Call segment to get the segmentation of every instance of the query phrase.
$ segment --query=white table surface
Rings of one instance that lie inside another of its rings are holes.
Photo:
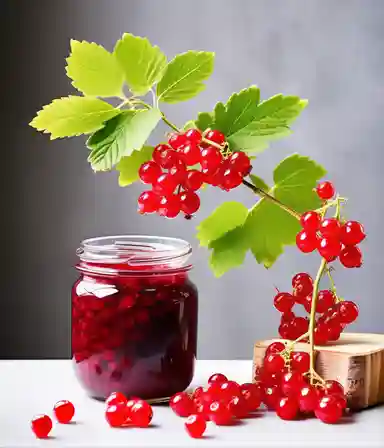
[[[219,427],[209,422],[204,438],[197,440],[190,438],[184,430],[183,419],[179,418],[166,406],[154,406],[153,426],[145,429],[135,428],[110,428],[104,418],[104,404],[87,397],[75,378],[70,361],[58,361],[54,360],[34,361],[0,361],[0,447],[30,447],[34,446],[55,447],[112,447],[116,446],[135,447],[188,447],[192,446],[229,447],[340,447],[384,447],[384,406],[378,407],[358,413],[338,425],[326,425],[315,419],[287,422],[281,420],[272,412],[262,411],[258,417],[242,420],[237,426]],[[76,408],[75,424],[65,425],[55,424],[49,440],[37,440],[30,429],[30,420],[34,414],[46,413],[50,415],[53,404],[60,399],[67,399],[73,402]],[[251,361],[198,361],[193,385],[204,384],[211,373],[219,371],[240,382],[250,381],[252,372]]]

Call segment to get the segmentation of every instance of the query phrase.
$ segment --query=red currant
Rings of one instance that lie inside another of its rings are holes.
[[[291,311],[290,311],[283,313],[281,316],[281,323],[288,323],[292,322],[295,317],[295,314]]]
[[[176,151],[170,148],[159,152],[157,158],[159,161],[158,165],[163,168],[168,169],[172,168],[174,166],[180,161],[180,157]]]
[[[190,128],[192,129],[188,129],[185,133],[185,137],[187,138],[187,140],[197,145],[201,143],[202,139],[202,135],[200,131],[198,129]]]
[[[169,146],[165,144],[160,144],[155,147],[152,156],[152,160],[153,158],[154,162],[161,166],[164,159],[171,149],[170,146]]]
[[[302,226],[307,232],[314,233],[319,229],[320,224],[321,220],[320,216],[317,212],[313,211],[308,211],[301,216],[300,221],[300,222]]]
[[[300,391],[306,384],[303,377],[301,373],[294,371],[288,372],[283,375],[281,384],[282,392],[287,396],[297,396]]]
[[[227,382],[220,383],[219,386],[219,393],[221,398],[224,399],[229,399],[233,396],[241,394],[240,393],[240,387],[238,383],[234,381],[225,381]]]
[[[189,170],[187,174],[185,179],[183,183],[184,188],[188,190],[195,191],[199,189],[202,185],[204,180],[204,176],[200,171],[196,170]]]
[[[296,239],[296,244],[300,251],[304,253],[309,253],[313,251],[317,248],[318,243],[316,234],[305,230],[302,230],[297,234]]]
[[[230,412],[233,417],[238,418],[243,418],[247,416],[249,411],[248,407],[247,402],[243,395],[236,395],[231,398],[227,405]]]
[[[276,408],[276,413],[281,419],[286,420],[294,420],[297,416],[299,409],[298,403],[295,397],[285,397],[280,399],[277,403]]]
[[[220,401],[215,401],[210,404],[209,409],[209,419],[215,423],[215,424],[220,426],[225,425],[229,425],[232,421],[232,415],[228,407],[224,402]]]
[[[238,151],[239,152],[234,152],[230,155],[229,160],[229,166],[230,168],[235,170],[241,174],[242,176],[246,176],[249,172],[251,168],[251,163],[249,158],[244,152]]]
[[[172,397],[170,401],[170,405],[171,409],[175,412],[175,414],[181,417],[187,417],[194,413],[194,404],[192,400],[188,394],[184,392],[181,392],[176,394]]]
[[[179,195],[181,207],[181,209],[185,214],[190,215],[195,214],[193,213],[197,212],[200,207],[200,199],[198,195],[194,192],[192,191],[185,191]]]
[[[324,385],[324,389],[325,395],[344,395],[344,389],[343,387],[338,381],[334,380],[327,380]]]
[[[277,341],[272,343],[267,347],[265,355],[266,356],[273,353],[279,353],[285,349],[285,344],[281,342]]]
[[[230,190],[235,188],[239,186],[242,182],[243,178],[240,173],[237,172],[229,168],[224,171],[224,172],[222,176],[221,183],[222,188],[225,190]]]
[[[336,298],[333,292],[329,290],[321,290],[318,294],[316,308],[316,312],[321,313],[323,313],[333,306]]]
[[[181,146],[186,144],[188,140],[185,134],[173,133],[169,136],[168,143],[173,149],[178,150]]]
[[[210,141],[216,143],[220,145],[223,145],[225,142],[225,135],[219,131],[217,130],[211,130],[206,133],[205,138]]]
[[[161,169],[159,165],[153,161],[148,161],[140,166],[139,172],[139,176],[142,182],[146,184],[150,184],[154,183],[161,174]]]
[[[175,164],[169,169],[169,173],[174,179],[177,184],[181,184],[185,182],[187,175],[187,168],[184,162],[179,159],[178,159],[176,164]]]
[[[319,183],[316,188],[317,193],[320,198],[324,200],[328,200],[332,198],[334,196],[335,192],[335,191],[334,187],[332,183],[328,181],[324,181],[324,182]]]
[[[118,403],[114,405],[107,406],[105,413],[105,417],[107,421],[111,427],[119,427],[123,425],[127,420],[127,415],[128,417],[126,404],[122,403]]]
[[[312,294],[313,288],[313,281],[309,274],[305,273],[297,273],[292,279],[292,286],[294,289],[294,295],[297,296],[306,296],[310,294]]]
[[[263,395],[263,402],[269,410],[270,409],[275,409],[276,406],[282,395],[280,387],[276,385],[272,385],[264,388]]]
[[[280,372],[284,369],[285,365],[285,363],[284,359],[281,355],[276,353],[274,353],[267,355],[264,359],[264,363],[263,365],[265,370],[270,373],[276,373]]]
[[[335,218],[326,218],[321,222],[320,227],[320,233],[323,235],[321,236],[337,239],[340,237],[341,226],[339,221]]]
[[[157,211],[160,203],[160,197],[154,192],[150,190],[151,191],[146,191],[140,194],[139,198],[138,199],[138,212],[143,214],[146,213],[152,213]]]
[[[203,435],[206,429],[206,422],[203,416],[198,414],[193,414],[195,415],[190,415],[187,419],[185,423],[185,428],[189,435],[193,438],[201,438]]]
[[[223,157],[220,151],[216,148],[212,146],[209,146],[201,151],[201,164],[202,168],[204,168],[206,173],[213,173],[217,171],[223,161]]]
[[[347,246],[354,246],[364,240],[366,236],[362,224],[356,221],[348,221],[343,225],[341,229],[340,236],[341,242]]]
[[[347,400],[344,394],[343,395],[339,394],[341,395],[333,395],[333,397],[337,399],[339,407],[343,410],[347,408],[348,402],[347,404]]]
[[[310,355],[306,352],[294,352],[291,356],[291,364],[292,370],[296,371],[300,373],[305,373],[309,370],[310,364]]]
[[[279,324],[278,332],[281,338],[284,339],[291,339],[290,322],[291,321],[282,321],[280,325]]]
[[[358,306],[353,302],[349,301],[344,301],[339,303],[338,312],[342,324],[349,324],[353,322],[357,319],[359,312]]]
[[[311,312],[312,304],[312,295],[310,295],[300,300],[300,303],[304,306],[305,310],[309,313]]]
[[[158,211],[159,215],[164,216],[168,218],[172,218],[176,217],[179,213],[181,208],[180,200],[178,196],[176,195],[169,195],[161,198],[159,205]]]
[[[336,397],[331,396],[327,396],[322,398],[319,402],[317,407],[315,411],[315,414],[317,418],[325,423],[332,424],[336,423],[342,416],[343,411]]]
[[[336,239],[328,237],[324,237],[319,240],[318,247],[319,254],[328,262],[333,261],[336,257],[340,255],[341,249],[341,243]]]
[[[303,317],[298,316],[293,319],[291,323],[290,322],[291,327],[292,339],[296,339],[308,331],[309,323],[308,319]]]
[[[245,383],[240,386],[241,393],[244,398],[245,402],[248,412],[256,411],[260,406],[262,399],[262,391],[260,386],[256,384],[252,383]]]
[[[274,298],[274,305],[277,310],[283,313],[286,312],[291,311],[292,308],[295,302],[293,297],[291,294],[282,292],[283,293],[278,293]]]
[[[221,185],[222,180],[223,176],[223,172],[222,172],[221,168],[216,171],[217,172],[211,173],[207,169],[203,168],[201,172],[202,172],[204,178],[204,182],[208,184],[213,186],[217,186]]]
[[[52,422],[51,418],[47,415],[38,415],[34,417],[33,418],[31,422],[31,428],[37,438],[47,438],[52,428]]]
[[[142,400],[137,400],[130,409],[129,415],[130,421],[134,426],[143,427],[148,427],[152,419],[153,415],[152,407],[146,402]]]
[[[319,398],[316,389],[312,385],[307,385],[302,387],[298,395],[298,400],[300,411],[306,413],[314,412],[318,404]]]
[[[342,249],[340,254],[339,259],[343,266],[347,268],[358,268],[362,266],[362,254],[360,250],[357,246],[347,246]]]
[[[225,382],[228,382],[228,379],[224,374],[220,373],[216,373],[212,375],[211,375],[208,380],[208,384],[221,384]]]
[[[58,402],[57,402],[54,407],[54,412],[56,419],[61,423],[65,423],[63,424],[69,423],[72,419],[75,413],[75,409],[73,404],[70,401],[66,400],[62,400]]]
[[[328,328],[324,325],[320,325],[318,324],[315,329],[314,332],[314,343],[317,345],[323,345],[327,343],[328,341]]]
[[[160,175],[154,184],[153,188],[155,192],[163,194],[171,194],[176,189],[177,185],[178,185],[177,180],[172,174],[168,173],[163,173],[165,174]]]
[[[120,392],[112,392],[108,397],[105,402],[106,405],[109,406],[120,404],[127,404],[128,400],[125,395]]]
[[[190,142],[180,147],[179,150],[178,154],[180,154],[183,160],[188,166],[192,166],[198,164],[201,160],[201,156],[199,147],[195,144]]]

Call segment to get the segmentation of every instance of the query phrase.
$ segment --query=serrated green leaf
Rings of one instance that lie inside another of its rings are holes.
[[[213,241],[218,239],[230,231],[241,225],[245,222],[248,212],[247,208],[242,203],[231,201],[233,202],[225,202],[218,207],[210,216],[201,222],[197,228],[198,231],[197,236],[201,246],[208,246]]]
[[[121,96],[124,79],[124,74],[117,61],[114,55],[110,53],[103,47],[95,43],[91,43],[84,41],[71,40],[71,55],[66,59],[67,63],[66,69],[67,75],[72,81],[73,86],[86,95],[106,97]]]
[[[160,101],[168,103],[175,103],[191,99],[205,88],[203,82],[212,74],[214,65],[214,53],[208,52],[189,51],[185,53],[177,55],[167,66],[163,76],[157,86],[157,95]]]
[[[262,263],[269,268],[283,252],[284,246],[294,244],[296,235],[300,229],[298,220],[267,199],[262,199],[251,209],[243,229],[249,236],[250,248],[258,263]],[[293,154],[282,161],[274,170],[274,177],[275,185],[271,191],[276,198],[299,213],[320,207],[320,201],[313,189],[317,182],[326,172],[322,167],[307,157]]]
[[[204,112],[200,112],[199,114],[198,112],[198,117],[196,121],[195,119],[195,124],[198,130],[204,131],[212,126],[212,125],[214,121],[214,114],[212,113]]]
[[[144,95],[149,91],[152,86],[162,78],[167,62],[166,57],[157,46],[153,46],[147,38],[140,37],[125,33],[115,46],[114,53],[125,75],[125,79],[132,93],[136,95]]]
[[[270,189],[270,188],[263,179],[260,178],[260,177],[253,174],[250,174],[250,177],[254,186],[260,188],[265,191],[269,191]]]
[[[220,277],[229,270],[243,264],[248,248],[247,236],[242,227],[243,226],[238,226],[210,244],[209,247],[212,250],[210,258],[210,266],[216,277]]]
[[[131,110],[122,112],[120,115],[107,122],[104,128],[92,135],[87,141],[87,145],[91,150],[88,160],[91,162],[92,166],[95,171],[103,171],[111,169],[124,156],[129,156],[135,149],[139,149],[144,145],[152,131],[155,128],[161,117],[161,112],[157,109],[135,111]]]
[[[122,157],[116,167],[119,172],[119,185],[123,187],[127,186],[140,179],[139,178],[138,172],[141,165],[147,161],[151,160],[154,148],[151,146],[145,146],[138,150],[133,151],[131,155]]]
[[[239,129],[227,138],[232,150],[239,150],[256,152],[260,152],[268,146],[268,142],[272,140],[281,138],[291,133],[289,126],[307,105],[307,101],[295,96],[285,96],[279,94],[261,103],[257,108],[252,120],[249,124]]]
[[[104,126],[104,122],[119,114],[120,110],[116,109],[111,105],[97,98],[87,97],[70,96],[54,100],[38,112],[36,116],[29,124],[36,129],[45,133],[51,133],[51,139],[66,137],[77,136],[83,134],[88,134],[96,131]]]
[[[182,129],[185,131],[192,128],[196,128],[195,121],[191,120],[189,120],[189,121],[185,123]]]

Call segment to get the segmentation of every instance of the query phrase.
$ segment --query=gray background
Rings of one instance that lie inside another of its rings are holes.
[[[365,223],[369,236],[363,246],[365,257],[364,269],[355,271],[338,269],[336,278],[340,294],[360,304],[361,316],[352,329],[360,331],[384,332],[381,268],[383,236],[382,223],[384,212],[382,198],[384,75],[384,2],[377,0],[206,1],[87,0],[1,1],[2,56],[2,168],[4,212],[2,216],[3,256],[1,311],[1,356],[5,358],[30,357],[65,357],[70,355],[70,287],[77,275],[72,268],[78,243],[85,237],[123,233],[160,234],[185,238],[193,243],[195,268],[192,275],[200,290],[199,358],[250,358],[254,340],[276,334],[279,314],[272,307],[273,288],[289,289],[291,274],[304,270],[314,274],[319,260],[316,256],[303,256],[291,247],[270,271],[266,271],[250,257],[243,267],[216,280],[208,268],[208,252],[197,248],[194,226],[222,201],[232,198],[250,205],[254,199],[248,190],[241,189],[228,195],[209,189],[203,195],[201,212],[195,221],[167,220],[156,217],[141,217],[135,213],[139,185],[123,189],[118,187],[116,173],[94,175],[86,162],[87,151],[81,138],[51,142],[27,126],[36,111],[54,98],[73,92],[64,70],[70,37],[99,42],[110,49],[124,31],[147,36],[170,56],[192,48],[216,51],[216,69],[205,92],[192,101],[167,108],[170,117],[180,125],[201,110],[211,110],[216,101],[225,99],[233,92],[254,83],[260,86],[264,98],[278,92],[310,98],[310,106],[297,123],[293,137],[274,144],[255,164],[255,171],[269,181],[274,164],[293,151],[304,153],[325,165],[340,192],[350,198],[348,214]],[[151,143],[156,143],[166,129],[160,127]]]

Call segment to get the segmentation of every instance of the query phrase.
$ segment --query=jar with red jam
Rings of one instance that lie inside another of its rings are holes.
[[[191,247],[186,241],[172,238],[137,236],[117,236],[88,239],[82,242],[78,251],[79,261],[77,265],[80,275],[72,290],[72,349],[74,366],[78,379],[89,395],[95,398],[104,399],[111,393],[115,391],[149,400],[167,399],[175,393],[186,389],[192,380],[196,355],[197,333],[198,299],[196,288],[189,278]]]

